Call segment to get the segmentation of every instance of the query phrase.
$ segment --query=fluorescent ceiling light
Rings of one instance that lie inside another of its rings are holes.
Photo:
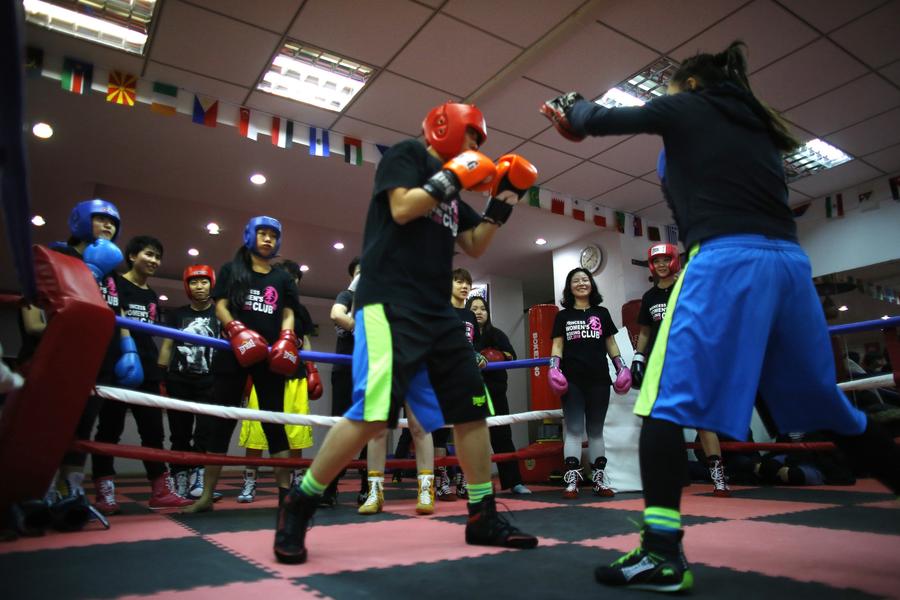
[[[143,56],[146,45],[150,24],[155,10],[156,0],[88,0],[68,1],[23,0],[27,22],[55,31]]]
[[[373,68],[326,51],[289,41],[281,49],[264,75],[257,88],[263,91],[336,112],[342,111],[350,101],[362,88],[374,72]]]
[[[789,181],[793,181],[821,170],[829,169],[852,160],[853,158],[837,148],[819,139],[813,139],[805,144],[793,153],[784,158],[784,165],[786,174]]]

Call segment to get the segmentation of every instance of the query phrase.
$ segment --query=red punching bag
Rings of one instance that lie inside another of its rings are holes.
[[[638,337],[640,332],[640,325],[638,322],[639,311],[642,303],[641,299],[634,299],[625,303],[622,307],[622,321],[628,332],[633,348],[637,348]]]
[[[550,357],[552,344],[551,334],[554,321],[559,310],[557,306],[550,304],[540,304],[529,308],[529,335],[531,358]],[[547,366],[540,366],[531,368],[530,380],[531,384],[531,410],[551,410],[560,408],[560,399],[552,393],[547,380]]]

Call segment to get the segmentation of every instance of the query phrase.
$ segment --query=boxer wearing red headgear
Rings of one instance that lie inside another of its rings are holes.
[[[210,265],[191,265],[186,267],[183,273],[183,281],[185,292],[189,300],[204,303],[209,300],[210,294],[212,289],[215,285],[215,271]],[[207,280],[205,284],[201,280],[205,278]]]
[[[331,430],[300,485],[281,497],[274,549],[279,562],[298,563],[306,562],[305,531],[325,488],[367,441],[396,423],[401,404],[427,433],[452,422],[459,459],[468,480],[469,517],[465,530],[466,543],[531,549],[539,543],[536,537],[522,533],[498,513],[490,479],[490,443],[485,418],[492,414],[492,407],[470,345],[453,310],[448,306],[454,249],[457,245],[467,254],[476,258],[485,252],[497,230],[537,176],[536,169],[521,157],[506,156],[499,167],[477,150],[488,136],[483,116],[474,106],[450,103],[432,109],[423,122],[426,145],[415,139],[399,142],[386,151],[376,170],[374,187],[365,226],[360,280],[356,289],[354,323],[353,406]],[[462,190],[491,190],[492,198],[482,216],[459,197]]]

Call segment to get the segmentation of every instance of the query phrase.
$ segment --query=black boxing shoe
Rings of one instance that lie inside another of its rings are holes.
[[[483,498],[481,502],[468,505],[468,520],[466,525],[465,534],[466,543],[473,545],[481,545],[528,549],[535,548],[538,544],[538,539],[534,536],[523,532],[514,526],[502,515],[497,512],[495,496],[491,494]]]
[[[305,535],[312,517],[317,507],[318,498],[307,496],[300,491],[299,487],[294,487],[289,490],[279,487],[279,504],[275,536],[274,551],[277,560],[282,563],[289,564],[299,564],[305,562],[307,558],[307,551],[305,547]]]

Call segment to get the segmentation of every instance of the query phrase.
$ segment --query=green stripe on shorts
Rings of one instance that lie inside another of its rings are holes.
[[[660,380],[663,369],[668,339],[674,312],[683,282],[687,275],[687,271],[690,267],[690,259],[696,255],[700,248],[699,242],[690,251],[687,265],[682,271],[676,282],[669,299],[664,317],[647,364],[646,371],[638,399],[635,404],[634,413],[639,416],[649,416],[658,396]]]
[[[391,329],[382,304],[374,304],[363,307],[363,318],[365,331],[368,368],[366,379],[365,404],[363,417],[365,421],[384,421],[388,419],[391,403],[393,359]]]

